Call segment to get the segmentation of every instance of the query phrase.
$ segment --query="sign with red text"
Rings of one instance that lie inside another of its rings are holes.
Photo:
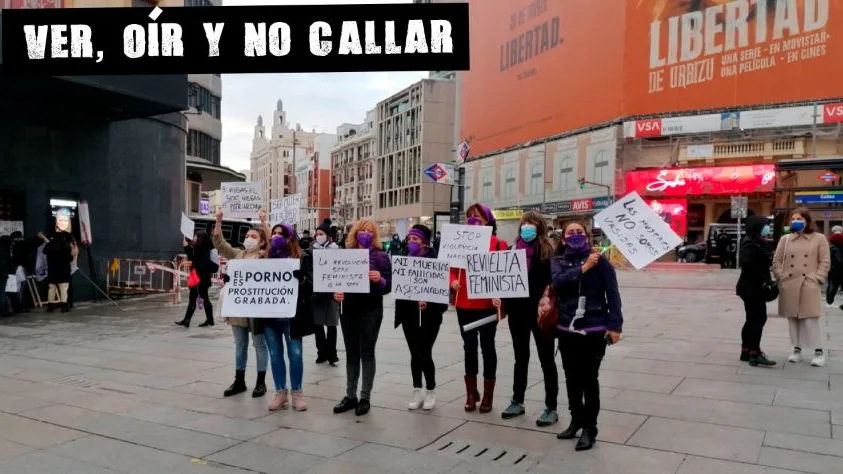
[[[635,268],[640,270],[682,244],[683,241],[641,197],[638,193],[633,191],[595,216],[594,221],[613,244]]]
[[[827,124],[835,123],[839,123],[843,122],[843,103],[838,103],[834,104],[825,104],[818,107],[822,107],[822,123]]]
[[[674,135],[712,132],[731,129],[737,126],[736,114],[714,114],[679,117],[672,117],[638,120],[624,123],[624,138],[649,138]]]
[[[775,165],[771,164],[691,168],[653,169],[627,172],[626,177],[626,190],[636,192],[641,195],[654,197],[663,196],[710,195],[725,195],[773,192],[775,180]]]

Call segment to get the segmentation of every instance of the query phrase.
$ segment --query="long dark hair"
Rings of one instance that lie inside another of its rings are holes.
[[[195,234],[195,238],[192,245],[194,252],[203,253],[209,253],[214,247],[212,242],[208,234],[204,231],[199,230]]]

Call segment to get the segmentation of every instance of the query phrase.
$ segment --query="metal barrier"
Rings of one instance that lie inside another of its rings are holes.
[[[134,296],[153,294],[171,294],[178,295],[179,283],[177,268],[174,262],[163,260],[117,259],[113,259],[106,271],[107,293],[109,297]]]

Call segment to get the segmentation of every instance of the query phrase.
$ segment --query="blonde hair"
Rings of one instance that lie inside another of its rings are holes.
[[[379,250],[383,249],[377,226],[373,220],[369,219],[361,219],[353,224],[346,238],[346,249],[357,249],[359,245],[357,241],[357,233],[361,231],[369,232],[373,234],[373,247]]]

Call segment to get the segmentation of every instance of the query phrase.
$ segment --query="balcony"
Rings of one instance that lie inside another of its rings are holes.
[[[805,140],[801,138],[779,140],[770,140],[762,142],[741,142],[723,143],[711,145],[710,152],[703,155],[692,153],[689,157],[688,146],[681,147],[679,151],[679,161],[684,162],[704,160],[711,161],[728,159],[763,158],[769,160],[779,157],[800,157],[806,155]]]

